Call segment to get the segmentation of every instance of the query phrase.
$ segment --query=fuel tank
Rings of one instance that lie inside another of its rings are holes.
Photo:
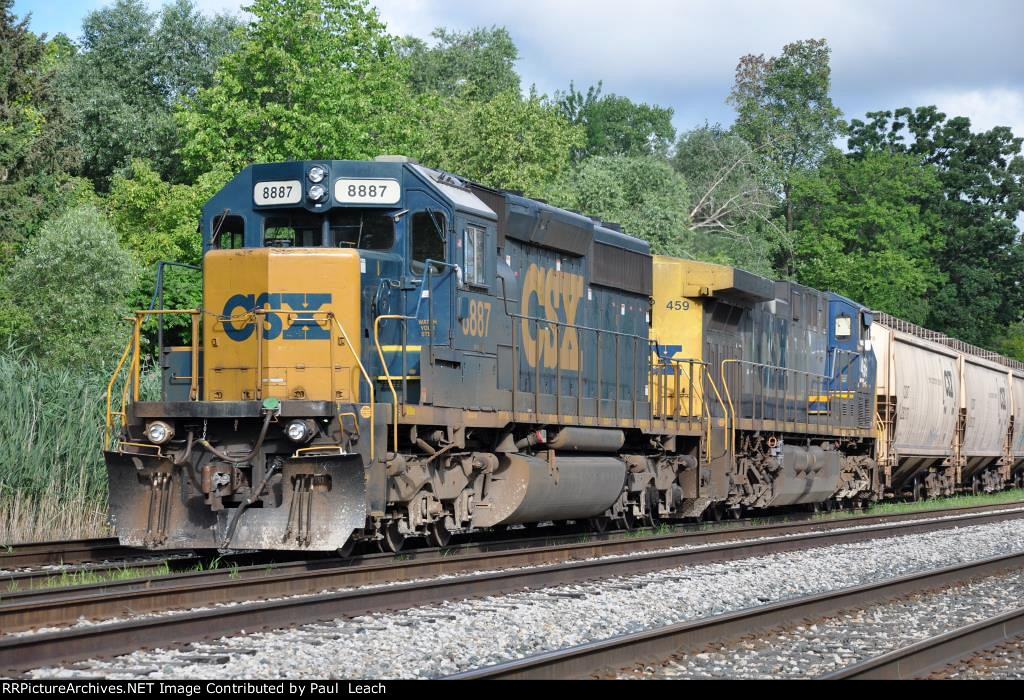
[[[504,454],[500,456],[499,468],[490,476],[483,499],[474,510],[473,525],[479,527],[592,517],[602,514],[618,499],[624,486],[628,468],[625,462],[615,457],[604,455],[586,455],[549,452],[550,458],[517,454]]]

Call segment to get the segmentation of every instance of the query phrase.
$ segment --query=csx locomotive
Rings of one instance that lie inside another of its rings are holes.
[[[406,158],[386,156],[370,161],[307,161],[252,165],[231,180],[201,211],[203,298],[200,309],[137,311],[132,336],[110,385],[106,445],[111,517],[122,544],[155,548],[234,548],[350,551],[360,541],[397,551],[412,537],[443,546],[454,533],[552,521],[586,523],[595,530],[801,504],[822,506],[1004,487],[1024,458],[1024,369],[1006,360],[879,315],[844,297],[718,265],[651,255],[648,244],[598,220],[433,170]],[[172,314],[192,319],[189,345],[161,347],[162,397],[143,397],[139,378],[145,322]]]

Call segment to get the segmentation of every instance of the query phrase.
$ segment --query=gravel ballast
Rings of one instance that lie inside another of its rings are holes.
[[[593,582],[331,621],[285,630],[256,633],[189,645],[188,649],[143,651],[108,661],[82,662],[73,669],[39,668],[30,675],[45,677],[101,674],[111,678],[205,678],[213,674],[223,679],[356,677],[371,678],[428,678],[649,628],[975,560],[1024,551],[1024,531],[1018,520],[852,544],[837,545],[722,563],[700,565]]]
[[[1008,575],[994,576],[935,592],[911,596],[879,605],[850,611],[809,624],[801,624],[743,639],[716,644],[700,653],[679,655],[668,661],[625,676],[670,679],[742,678],[747,679],[785,678],[814,678],[966,625],[982,621],[1016,607],[1024,594],[1024,571]]]

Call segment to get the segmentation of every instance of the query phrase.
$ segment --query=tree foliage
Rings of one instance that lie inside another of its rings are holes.
[[[8,261],[63,199],[78,190],[77,183],[67,184],[68,168],[74,168],[79,156],[74,128],[67,106],[55,84],[55,61],[48,56],[46,43],[27,28],[27,17],[17,21],[12,12],[13,0],[0,0],[0,266]]]
[[[434,114],[431,135],[424,145],[422,159],[426,163],[493,186],[535,193],[542,191],[546,184],[557,180],[570,169],[570,150],[581,146],[584,138],[580,129],[571,125],[562,117],[556,105],[550,104],[534,92],[525,97],[514,91],[503,93],[485,102],[466,99],[449,101]]]
[[[188,173],[197,176],[213,164],[235,172],[250,163],[313,158],[364,159],[383,153],[415,152],[418,139],[422,137],[423,114],[419,102],[410,95],[408,64],[399,57],[394,41],[367,0],[255,0],[247,9],[253,16],[236,50],[222,59],[212,86],[202,90],[177,113],[183,134],[182,156]]]
[[[787,231],[793,228],[793,211],[790,199],[790,184],[794,175],[813,169],[824,158],[842,126],[840,110],[833,104],[830,94],[830,50],[825,40],[810,39],[787,44],[780,56],[746,55],[741,58],[736,70],[735,84],[728,100],[738,111],[734,130],[763,155],[770,166],[776,186],[784,197]]]
[[[514,65],[518,57],[518,49],[505,27],[475,28],[467,32],[458,32],[439,27],[430,34],[435,41],[432,46],[417,37],[404,37],[399,43],[401,55],[409,61],[409,82],[416,93],[432,93],[447,98],[462,96],[475,100],[488,100],[508,92],[519,92],[520,79]]]
[[[778,250],[789,246],[789,236],[778,225],[773,214],[778,201],[771,188],[766,166],[760,153],[734,132],[717,125],[706,125],[682,134],[676,146],[672,164],[687,182],[689,193],[689,216],[694,234],[703,241],[702,252],[752,271],[769,275],[774,274],[773,262],[778,256]]]
[[[601,96],[602,86],[600,82],[595,86],[589,87],[585,95],[571,83],[568,91],[556,96],[560,109],[571,124],[582,126],[586,134],[586,145],[574,150],[574,160],[578,162],[592,156],[622,155],[629,156],[659,155],[666,156],[675,138],[675,130],[672,124],[673,109],[635,103],[627,98],[611,94]]]
[[[942,285],[943,277],[932,257],[942,244],[939,218],[930,206],[942,190],[934,169],[905,154],[881,151],[854,159],[833,151],[815,173],[797,176],[792,186],[796,213],[796,272],[800,282],[816,288],[833,290],[869,306],[917,323],[926,323],[933,294]]]
[[[549,194],[561,205],[578,210],[607,222],[620,224],[625,231],[648,241],[656,253],[694,257],[686,204],[689,196],[685,181],[664,159],[651,156],[596,156],[587,160],[564,181],[557,192]]]
[[[936,290],[927,319],[928,326],[973,343],[989,347],[1008,325],[1020,320],[1024,297],[1019,280],[1024,276],[1024,253],[1015,221],[1024,209],[1024,159],[1021,155],[1022,139],[1014,136],[1008,127],[997,127],[985,132],[972,132],[969,119],[962,117],[948,118],[934,107],[905,108],[890,112],[871,112],[866,121],[852,120],[848,145],[855,158],[864,158],[877,151],[901,152],[935,169],[942,190],[929,205],[941,221],[943,244],[934,259],[945,280]]]
[[[123,317],[129,311],[128,299],[137,282],[137,266],[131,255],[121,247],[116,231],[96,208],[84,206],[69,211],[47,222],[3,280],[3,295],[8,306],[3,315],[11,318],[10,334],[15,343],[49,364],[91,367],[117,356],[128,337]]]
[[[112,6],[91,12],[84,20],[80,51],[68,62],[66,89],[80,118],[80,132],[84,153],[83,172],[101,189],[106,189],[114,172],[133,158],[149,159],[164,178],[180,178],[182,174],[177,151],[181,144],[174,118],[174,105],[212,83],[214,69],[220,57],[234,47],[232,33],[239,23],[228,16],[205,17],[190,0],[175,0],[157,12],[149,12],[143,0],[117,0]]]

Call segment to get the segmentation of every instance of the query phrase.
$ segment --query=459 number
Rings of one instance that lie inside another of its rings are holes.
[[[489,324],[491,315],[492,303],[474,300],[470,300],[468,312],[467,316],[462,319],[462,331],[465,336],[486,337],[489,333]]]
[[[666,305],[666,309],[677,311],[682,311],[689,310],[690,306],[689,302],[685,300],[670,300]]]

